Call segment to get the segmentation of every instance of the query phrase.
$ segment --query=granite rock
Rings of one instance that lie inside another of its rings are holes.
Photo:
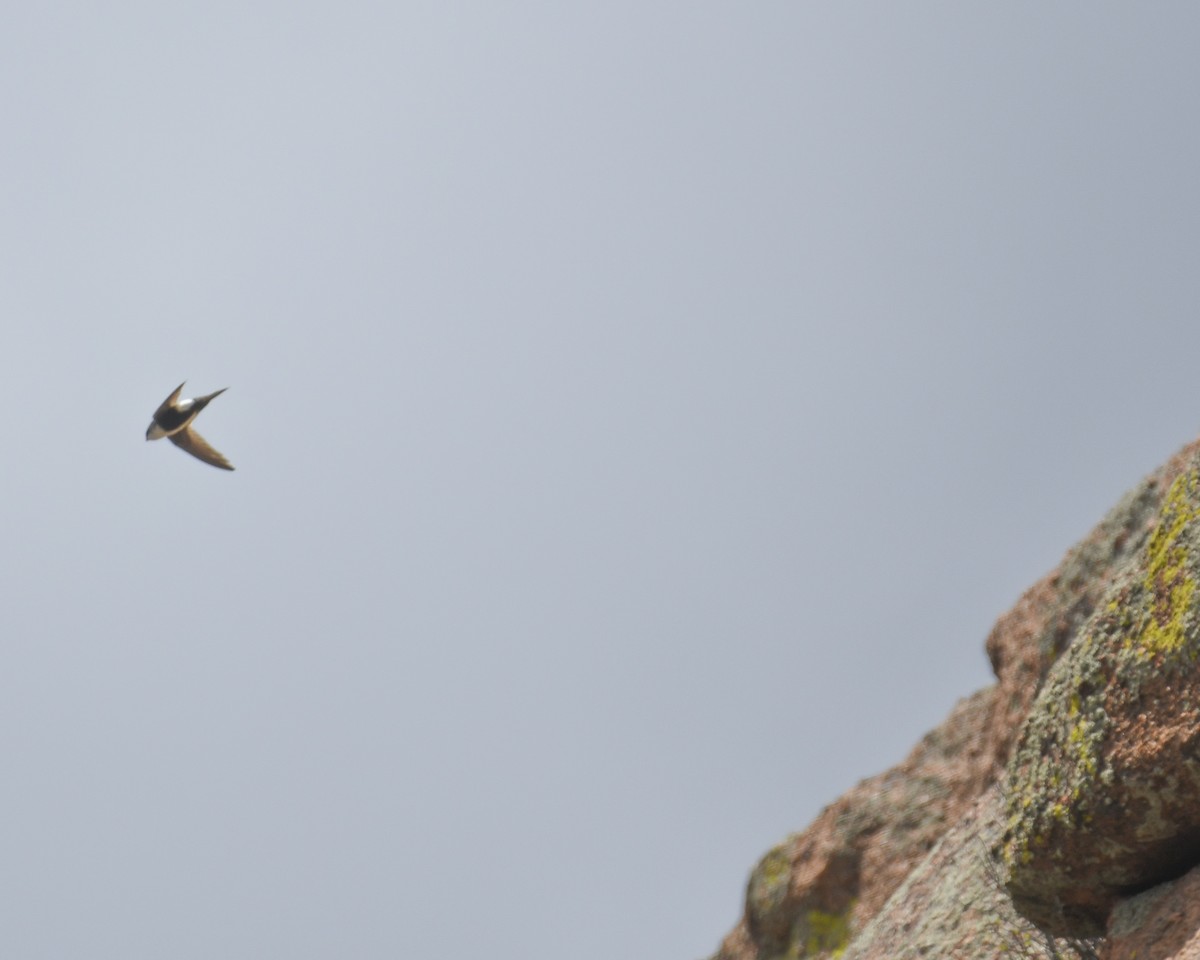
[[[967,698],[896,767],[858,784],[823,811],[810,826],[771,849],[751,872],[743,916],[713,960],[770,960],[782,957],[875,958],[1108,957],[1102,935],[1111,912],[1137,890],[1163,882],[1200,862],[1200,823],[1190,805],[1200,808],[1200,771],[1194,770],[1200,693],[1195,692],[1195,577],[1199,577],[1200,487],[1199,442],[1189,445],[1122,499],[1094,530],[1000,617],[985,644],[997,682]]]

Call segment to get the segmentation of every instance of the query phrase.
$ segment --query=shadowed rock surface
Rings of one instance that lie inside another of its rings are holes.
[[[1192,953],[1120,953],[1150,916],[1137,893],[1178,877],[1200,861],[1200,589],[1200,462],[1193,442],[1129,493],[1054,571],[1030,588],[996,624],[986,642],[997,683],[965,699],[895,768],[858,784],[823,811],[809,827],[770,850],[750,874],[743,917],[713,960],[766,960],[778,957],[1104,957],[1191,957]],[[1180,881],[1160,892],[1153,923],[1169,915],[1186,928],[1188,912],[1172,908]]]
[[[1123,901],[1114,909],[1110,920],[1107,957],[1111,960],[1200,960],[1200,868],[1195,868],[1178,880],[1160,885],[1144,893]]]

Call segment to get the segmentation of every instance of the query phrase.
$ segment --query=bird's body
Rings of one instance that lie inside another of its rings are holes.
[[[216,397],[225,392],[225,388],[201,397],[179,399],[184,384],[181,383],[156,410],[151,423],[146,432],[146,440],[154,440],[166,437],[179,447],[202,461],[219,468],[232,471],[234,467],[190,427],[197,415]]]

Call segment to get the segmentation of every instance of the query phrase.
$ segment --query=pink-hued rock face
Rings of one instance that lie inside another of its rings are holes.
[[[1151,535],[1108,592],[1105,601],[1052,670],[1022,728],[1009,768],[1006,833],[997,851],[1006,866],[1006,885],[1020,911],[1046,929],[1065,934],[1102,934],[1111,909],[1122,895],[1173,878],[1200,860],[1200,636],[1197,615],[1200,610],[1200,466],[1193,461],[1171,482]]]
[[[748,886],[745,918],[717,955],[723,958],[774,957],[798,945],[802,953],[837,949],[876,912],[904,879],[914,863],[919,862],[946,830],[948,815],[957,817],[963,806],[996,771],[991,758],[983,754],[984,728],[989,719],[990,697],[978,694],[959,703],[946,723],[927,735],[902,764],[885,774],[864,781],[823,811],[807,832],[789,838],[769,852],[754,869]]]
[[[1106,960],[1200,960],[1200,868],[1195,868],[1180,878],[1122,902],[1114,909],[1109,927]]]
[[[744,916],[714,960],[765,960],[781,956],[854,958],[1054,956],[1050,933],[1081,938],[1100,933],[1125,879],[1148,886],[1200,859],[1187,842],[1185,803],[1193,802],[1194,782],[1187,758],[1198,756],[1196,703],[1190,691],[1192,612],[1200,593],[1191,594],[1191,537],[1200,535],[1197,465],[1198,442],[1188,446],[1121,500],[1100,525],[1000,618],[986,641],[997,684],[966,699],[895,768],[860,783],[823,811],[809,827],[770,850],[750,875]],[[1167,762],[1171,790],[1156,772]]]

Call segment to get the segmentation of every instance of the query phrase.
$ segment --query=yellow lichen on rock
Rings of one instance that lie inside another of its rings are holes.
[[[1144,628],[1140,633],[1130,637],[1129,643],[1137,653],[1147,658],[1181,651],[1188,642],[1188,618],[1196,588],[1196,580],[1192,574],[1188,546],[1183,538],[1188,526],[1200,516],[1200,478],[1194,469],[1178,477],[1171,486],[1159,515],[1159,521],[1146,547],[1147,568],[1142,585],[1150,602]]]
[[[835,914],[814,910],[807,911],[803,925],[802,936],[797,938],[795,955],[800,959],[825,955],[835,960],[843,954],[850,940],[849,909],[844,913]]]

